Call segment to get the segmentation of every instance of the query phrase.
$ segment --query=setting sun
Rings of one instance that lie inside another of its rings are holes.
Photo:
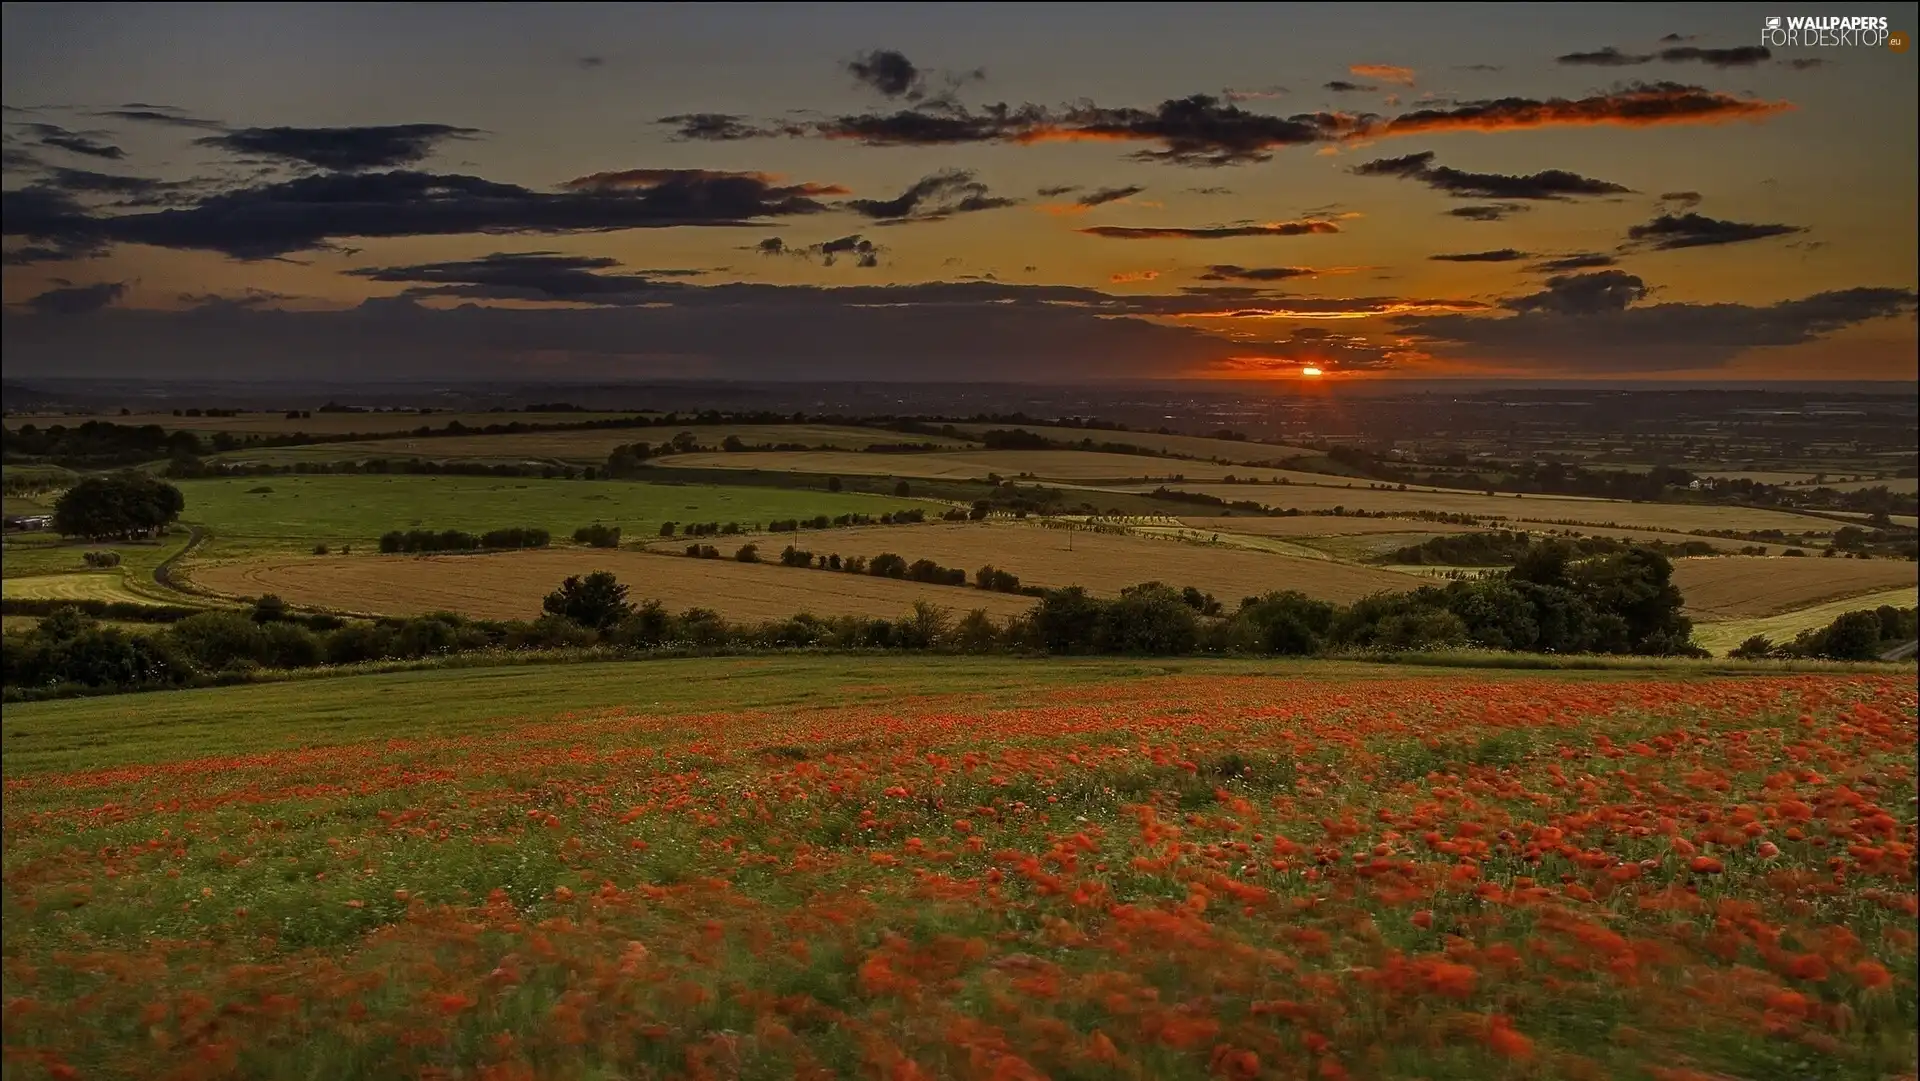
[[[1302,377],[1311,378],[1320,377],[1323,373],[1322,368],[1309,366],[1301,368],[1300,373]]]

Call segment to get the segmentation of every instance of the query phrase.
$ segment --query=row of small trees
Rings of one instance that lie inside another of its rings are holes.
[[[537,548],[547,547],[550,542],[549,531],[536,527],[511,527],[478,534],[452,529],[439,531],[421,529],[388,531],[379,538],[379,550],[386,554]]]

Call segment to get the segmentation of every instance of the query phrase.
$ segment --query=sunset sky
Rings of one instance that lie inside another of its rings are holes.
[[[1883,16],[1893,32],[1920,29],[1915,6],[1175,5],[265,6],[5,4],[4,344],[7,374],[210,378],[699,378],[1048,381],[1191,377],[1392,377],[1916,379],[1917,54],[1882,46],[1759,48],[1765,16],[1808,14]]]

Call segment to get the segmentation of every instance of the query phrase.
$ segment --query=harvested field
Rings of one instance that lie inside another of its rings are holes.
[[[652,460],[655,465],[696,469],[750,469],[818,474],[867,475],[959,480],[983,478],[992,473],[1009,478],[1031,475],[1037,479],[1070,482],[1163,480],[1177,476],[1208,481],[1247,470],[1243,467],[1162,458],[1153,456],[1074,451],[967,451],[892,454],[825,451],[706,453],[667,456]]]
[[[72,427],[91,421],[131,426],[157,425],[170,430],[184,430],[202,433],[227,432],[239,434],[286,435],[303,433],[313,435],[378,434],[411,432],[423,426],[441,428],[456,420],[469,427],[511,423],[550,424],[629,418],[641,414],[634,412],[573,412],[551,413],[506,412],[436,412],[424,414],[412,411],[353,413],[313,412],[309,418],[288,419],[280,412],[243,413],[232,417],[191,417],[160,413],[77,415],[7,415],[3,426],[14,430],[30,424],[42,429],[60,425]]]
[[[1730,556],[1675,560],[1674,582],[1684,593],[1689,613],[1697,619],[1728,620],[1768,616],[1803,609],[1823,602],[1916,585],[1916,564],[1904,561]]]
[[[1461,533],[1478,531],[1481,527],[1445,526],[1409,518],[1365,518],[1324,515],[1306,515],[1283,517],[1265,517],[1253,515],[1234,515],[1219,517],[1182,517],[1177,520],[1182,526],[1205,532],[1235,533],[1257,536],[1301,537],[1352,536],[1430,531]]]
[[[417,458],[452,461],[554,461],[586,465],[603,463],[615,447],[641,441],[657,447],[682,432],[691,432],[701,445],[718,446],[731,435],[749,444],[793,443],[858,450],[873,445],[929,442],[959,448],[971,445],[964,441],[934,436],[926,437],[876,429],[819,425],[691,425],[684,427],[650,427],[389,439],[237,450],[213,456],[219,460],[274,463],[351,461],[375,458]]]
[[[1696,622],[1692,641],[1718,655],[1723,655],[1753,635],[1763,635],[1778,643],[1788,642],[1801,631],[1823,628],[1843,613],[1887,605],[1903,608],[1920,607],[1920,587],[1910,586],[1854,596],[1764,617]]]
[[[1363,481],[1350,488],[1292,484],[1279,486],[1186,484],[1174,486],[1181,490],[1212,495],[1225,500],[1251,500],[1275,508],[1295,508],[1305,511],[1344,507],[1350,510],[1384,511],[1400,513],[1423,510],[1541,522],[1571,521],[1684,532],[1695,529],[1812,531],[1825,534],[1838,527],[1832,521],[1781,511],[1724,506],[1632,502],[1559,496],[1512,496],[1453,491],[1400,491],[1366,487]]]
[[[654,537],[663,521],[762,523],[783,518],[860,513],[874,516],[911,507],[938,513],[944,506],[900,497],[775,488],[425,475],[298,475],[182,481],[187,520],[210,527],[215,538],[204,556],[211,558],[270,552],[308,551],[314,543],[371,545],[387,530],[413,528],[483,530],[513,526],[542,526],[561,541],[579,527],[596,522],[621,526],[628,538]]]
[[[442,610],[488,619],[531,619],[541,614],[541,600],[567,577],[608,569],[630,588],[634,602],[657,598],[675,612],[695,606],[712,609],[733,620],[778,619],[804,611],[824,616],[853,615],[898,619],[920,599],[961,612],[982,607],[998,619],[1024,611],[1033,603],[1028,597],[849,574],[719,560],[700,560],[627,550],[552,549],[470,556],[366,556],[268,560],[197,566],[190,571],[194,584],[232,597],[274,593],[291,603],[355,612],[406,615]],[[759,538],[764,553],[770,547],[766,537]]]
[[[1379,591],[1410,588],[1407,577],[1373,568],[1343,565],[1322,560],[1128,534],[1111,534],[1002,522],[985,522],[819,531],[761,541],[763,557],[774,559],[788,540],[811,553],[867,556],[891,551],[909,561],[924,558],[971,573],[986,563],[1019,575],[1022,583],[1054,587],[1080,585],[1095,593],[1111,595],[1128,586],[1155,579],[1177,587],[1194,586],[1232,604],[1244,596],[1275,590],[1295,589],[1323,599],[1344,602]]]
[[[0,581],[0,596],[7,599],[48,600],[94,600],[156,604],[154,597],[144,596],[129,589],[118,571],[88,572],[6,578]]]
[[[1095,443],[1109,443],[1135,446],[1158,452],[1233,463],[1275,461],[1298,457],[1319,456],[1322,452],[1307,448],[1276,444],[1193,436],[1078,428],[1037,424],[988,424],[965,423],[952,425],[956,430],[975,435],[996,430],[1016,430],[1030,432],[1051,440],[1073,442],[1090,439]]]

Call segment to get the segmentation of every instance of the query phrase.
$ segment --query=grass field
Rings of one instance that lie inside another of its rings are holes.
[[[1830,483],[1824,486],[1840,491],[1858,491],[1884,486],[1894,493],[1914,493],[1920,490],[1920,479],[1908,477]]]
[[[911,561],[924,558],[971,573],[986,563],[1016,573],[1023,583],[1053,587],[1079,585],[1095,593],[1113,595],[1124,587],[1156,579],[1180,587],[1192,585],[1231,604],[1246,596],[1273,590],[1297,589],[1328,600],[1347,601],[1374,592],[1407,588],[1405,577],[1365,567],[1334,565],[1288,556],[1160,538],[1048,528],[1010,521],[812,531],[793,539],[794,544],[814,553],[868,556],[891,551]],[[764,554],[774,556],[786,541],[774,541]]]
[[[823,616],[854,615],[887,618],[906,616],[917,599],[963,612],[978,607],[999,618],[1023,611],[1033,603],[1028,597],[842,573],[737,563],[731,557],[741,538],[721,538],[727,559],[700,560],[635,551],[568,548],[492,554],[429,557],[365,556],[258,560],[192,567],[189,576],[196,585],[228,596],[278,595],[289,602],[345,611],[403,615],[445,610],[479,618],[532,619],[541,614],[541,600],[567,577],[608,569],[630,587],[632,600],[659,599],[675,612],[691,607],[707,607],[735,620],[779,619],[804,611]],[[778,556],[765,537],[758,538],[767,557]]]
[[[1353,488],[1301,485],[1191,484],[1172,485],[1180,490],[1209,494],[1227,500],[1251,500],[1277,509],[1324,510],[1340,506],[1350,510],[1385,511],[1399,513],[1423,510],[1541,522],[1572,521],[1590,525],[1635,526],[1682,533],[1695,529],[1810,531],[1825,534],[1838,527],[1833,521],[1781,511],[1725,506],[1630,502],[1572,497],[1495,495],[1448,491],[1400,491],[1366,488],[1362,482]]]
[[[418,458],[435,460],[518,461],[554,461],[586,465],[601,465],[615,447],[643,441],[657,447],[682,432],[692,433],[702,445],[717,446],[732,435],[748,443],[792,443],[843,448],[858,451],[870,445],[927,442],[956,447],[970,446],[964,441],[935,436],[917,436],[876,429],[819,425],[691,425],[684,427],[658,427],[373,440],[240,450],[212,456],[221,460],[281,463],[354,461],[375,458]]]
[[[1768,616],[1798,610],[1828,601],[1916,585],[1916,564],[1900,560],[1864,560],[1813,558],[1796,559],[1729,556],[1675,560],[1674,582],[1684,593],[1689,611],[1694,617],[1727,620]]]
[[[1085,663],[833,658],[695,661],[416,673],[10,706],[4,714],[5,992],[9,1076],[613,1078],[1429,1078],[1886,1078],[1914,1070],[1912,680],[1866,674],[1732,679],[1437,673],[1321,663]]]
[[[308,551],[315,544],[372,546],[386,530],[411,528],[483,530],[513,526],[543,526],[561,541],[582,526],[596,522],[618,525],[633,539],[655,536],[662,522],[758,522],[823,514],[862,513],[876,515],[898,509],[930,507],[925,501],[848,493],[763,488],[417,475],[395,476],[289,476],[182,481],[187,521],[206,525],[215,533],[205,558]]]
[[[1903,608],[1920,607],[1920,588],[1911,585],[1880,592],[1861,594],[1768,616],[1699,622],[1695,624],[1693,642],[1721,656],[1753,635],[1763,635],[1778,643],[1786,642],[1802,631],[1823,628],[1844,613],[1887,605]]]
[[[1180,435],[1084,429],[1040,424],[1021,425],[961,423],[953,425],[956,430],[975,435],[995,430],[1017,430],[1030,432],[1052,440],[1075,443],[1088,438],[1097,443],[1124,444],[1162,453],[1235,463],[1278,461],[1300,457],[1317,457],[1321,452],[1308,448],[1276,444]]]
[[[110,551],[121,555],[122,564],[119,568],[92,572],[117,575],[123,572],[150,576],[154,567],[184,543],[185,533],[171,534],[159,542],[98,544],[64,539],[55,533],[10,534],[0,548],[0,576],[7,578],[88,571],[82,554],[92,551]]]
[[[627,418],[637,415],[633,412],[501,413],[438,412],[316,413],[307,418],[287,419],[281,412],[249,413],[231,417],[177,417],[169,413],[154,413],[78,415],[9,415],[4,418],[5,427],[16,430],[28,424],[44,429],[59,425],[73,427],[91,421],[133,426],[159,425],[169,430],[184,430],[202,433],[227,432],[239,434],[286,435],[301,433],[312,435],[408,433],[423,426],[441,428],[456,420],[469,427],[511,423],[548,424]]]
[[[656,465],[681,468],[781,470],[814,474],[943,479],[980,479],[994,473],[1009,479],[1028,475],[1041,480],[1079,482],[1163,479],[1180,476],[1198,480],[1214,479],[1246,471],[1245,467],[1137,455],[1074,451],[967,451],[898,454],[837,452],[704,453],[666,456],[653,460]]]

